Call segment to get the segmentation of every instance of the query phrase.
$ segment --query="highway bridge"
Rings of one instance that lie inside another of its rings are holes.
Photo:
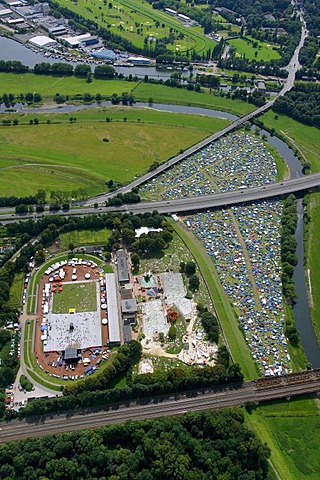
[[[260,402],[307,394],[320,392],[320,370],[315,370],[279,377],[271,377],[267,379],[259,379],[254,382],[246,382],[241,386],[222,386],[214,391],[202,393],[186,393],[168,397],[161,397],[154,399],[143,399],[140,403],[136,402],[121,404],[115,404],[85,411],[69,412],[62,414],[37,418],[28,418],[20,421],[16,420],[0,424],[0,443],[61,433],[95,428],[107,425],[124,422],[128,420],[137,420],[157,418],[161,416],[168,416],[179,415],[190,411],[194,412],[220,408],[239,406],[243,405],[247,402]]]
[[[0,222],[7,223],[23,220],[24,221],[30,218],[40,218],[44,215],[51,215],[53,214],[67,216],[82,216],[113,211],[128,211],[135,214],[149,212],[155,210],[162,214],[167,214],[205,210],[212,208],[226,207],[242,203],[246,203],[267,198],[270,198],[311,189],[316,188],[320,186],[320,172],[306,176],[279,182],[267,184],[256,187],[248,188],[244,187],[236,190],[221,193],[170,200],[150,202],[144,202],[116,207],[99,207],[98,209],[88,206],[66,211],[52,212],[46,211],[40,214],[33,214],[19,215],[11,213],[0,214]]]

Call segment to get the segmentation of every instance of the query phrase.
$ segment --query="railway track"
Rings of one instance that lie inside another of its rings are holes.
[[[162,398],[148,400],[144,399],[140,403],[116,404],[103,407],[99,410],[83,411],[50,416],[44,416],[38,419],[28,418],[20,421],[16,420],[0,425],[0,443],[67,432],[72,432],[85,429],[92,429],[103,426],[124,422],[128,420],[137,420],[157,418],[161,416],[170,416],[179,415],[191,411],[195,412],[228,407],[241,406],[248,402],[259,402],[311,393],[320,392],[320,369],[313,371],[303,372],[275,378],[259,379],[254,382],[246,382],[240,387],[222,387],[214,391],[189,396],[182,394],[168,398]]]

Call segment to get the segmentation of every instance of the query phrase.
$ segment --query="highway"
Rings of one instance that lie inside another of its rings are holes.
[[[193,394],[189,396],[181,394],[162,399],[150,399],[149,403],[140,404],[134,403],[121,405],[117,404],[73,413],[67,413],[49,416],[44,416],[39,420],[30,418],[22,420],[14,420],[0,425],[0,443],[61,433],[89,429],[122,422],[129,420],[136,420],[156,418],[163,416],[170,416],[182,414],[188,411],[200,411],[228,407],[240,406],[250,401],[258,402],[318,392],[320,391],[320,378],[314,379],[298,385],[286,385],[286,384],[260,391],[256,390],[254,382],[245,382],[242,387],[224,387],[214,392]]]
[[[205,210],[211,208],[226,207],[241,203],[251,202],[257,200],[264,199],[316,188],[320,186],[320,172],[306,176],[250,188],[243,188],[227,192],[171,200],[148,202],[144,202],[116,207],[101,207],[97,209],[93,207],[83,207],[66,211],[61,211],[54,213],[47,211],[37,215],[33,214],[20,215],[14,214],[0,214],[0,222],[4,224],[19,221],[25,221],[31,218],[40,218],[45,215],[79,216],[116,211],[128,211],[135,214],[149,212],[155,210],[162,214],[170,214],[175,213]]]

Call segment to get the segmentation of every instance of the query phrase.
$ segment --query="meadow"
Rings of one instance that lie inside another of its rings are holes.
[[[168,44],[167,48],[178,52],[185,53],[187,49],[191,50],[194,49],[196,53],[200,54],[215,46],[215,41],[203,35],[203,30],[199,27],[190,27],[183,25],[181,21],[159,10],[155,9],[147,2],[143,0],[118,0],[115,5],[111,0],[105,4],[96,0],[79,0],[75,3],[65,0],[57,0],[57,3],[82,16],[83,18],[95,21],[98,25],[108,29],[113,33],[118,35],[132,42],[132,44],[140,48],[144,47],[145,38],[148,37],[151,49],[153,44],[152,39],[160,39],[164,37],[169,37],[170,32],[176,34],[173,42]]]
[[[307,277],[310,282],[308,281],[309,290],[311,282],[311,292],[309,304],[313,323],[318,342],[320,343],[320,284],[319,280],[320,262],[320,258],[319,254],[320,248],[320,193],[316,192],[308,196],[309,198],[307,210],[310,220],[308,227],[307,241],[305,246],[306,252],[306,268],[309,273]]]
[[[239,100],[234,100],[209,93],[206,89],[202,92],[189,91],[185,89],[174,88],[165,85],[114,79],[108,80],[93,79],[91,83],[88,84],[85,79],[76,77],[60,77],[47,75],[21,74],[0,73],[0,96],[4,93],[12,93],[16,95],[25,94],[29,92],[35,92],[40,93],[45,102],[51,102],[55,94],[72,97],[89,92],[92,95],[100,94],[105,97],[111,97],[114,92],[120,95],[124,92],[132,93],[136,101],[148,102],[151,97],[154,103],[180,104],[197,106],[225,111],[238,115],[243,115],[254,110],[254,106],[243,101]]]
[[[67,232],[62,234],[59,236],[60,242],[60,246],[61,250],[67,250],[70,243],[72,243],[76,246],[85,245],[106,245],[107,242],[111,234],[111,231],[107,229],[100,230],[87,230]]]
[[[271,110],[263,114],[260,118],[268,129],[272,129],[273,128],[282,135],[285,141],[292,147],[297,148],[299,152],[306,162],[310,162],[313,173],[320,171],[320,159],[319,155],[320,145],[320,137],[318,128],[306,125],[284,115],[276,114]]]
[[[280,58],[279,52],[273,49],[273,45],[262,42],[252,39],[253,41],[257,43],[257,47],[255,48],[250,41],[248,41],[245,37],[229,40],[227,42],[228,44],[236,49],[236,56],[245,56],[249,60],[254,60],[252,59],[267,61]]]
[[[251,415],[246,414],[246,422],[248,427],[253,429],[262,442],[266,442],[271,449],[271,460],[278,474],[278,478],[285,480],[318,480],[320,468],[320,452],[319,448],[320,436],[320,415],[319,400],[308,397],[296,397],[289,400],[283,400],[260,405]]]
[[[0,189],[3,195],[29,195],[37,192],[40,186],[48,192],[55,190],[64,191],[71,193],[82,188],[87,196],[105,191],[105,182],[111,179],[120,183],[128,182],[147,171],[151,164],[156,161],[161,163],[186,148],[227,125],[228,121],[201,116],[174,114],[146,109],[136,109],[129,107],[116,107],[76,112],[76,122],[69,123],[70,114],[37,114],[39,125],[30,125],[29,121],[36,115],[16,115],[9,117],[19,119],[19,125],[0,128],[0,166],[1,170]],[[112,121],[106,122],[107,117]]]

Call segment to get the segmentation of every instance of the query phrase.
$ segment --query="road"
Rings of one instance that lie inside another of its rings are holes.
[[[263,391],[256,391],[253,382],[244,383],[241,388],[232,388],[224,387],[219,391],[189,396],[180,394],[179,398],[172,397],[158,400],[154,399],[144,404],[112,405],[101,408],[74,413],[69,413],[42,417],[41,420],[27,419],[21,421],[15,420],[8,423],[2,423],[0,430],[0,443],[60,433],[89,429],[122,422],[129,420],[136,420],[156,418],[163,416],[170,416],[182,414],[190,410],[194,412],[227,407],[241,406],[250,401],[258,402],[316,392],[320,391],[320,379],[297,385],[285,385]]]
[[[66,212],[60,211],[54,214],[65,216],[83,216],[92,214],[103,213],[114,211],[129,211],[135,214],[149,212],[155,210],[162,214],[169,214],[183,212],[198,211],[216,207],[224,207],[242,203],[274,197],[319,187],[320,185],[320,173],[315,173],[304,177],[291,179],[250,188],[244,188],[227,192],[170,200],[137,203],[137,204],[124,205],[120,207],[101,207],[98,209],[89,206],[71,210]],[[0,214],[0,222],[4,224],[21,220],[25,221],[29,219],[31,215]],[[40,214],[38,214],[36,218],[40,218],[44,215],[52,215],[52,212],[47,211]],[[30,218],[34,218],[33,213]]]

